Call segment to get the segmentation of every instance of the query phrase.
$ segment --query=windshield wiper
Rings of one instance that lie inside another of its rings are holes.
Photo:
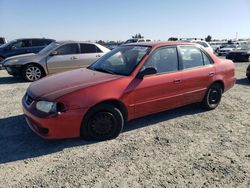
[[[110,70],[108,70],[101,68],[88,67],[91,69],[97,71],[111,74],[115,74],[116,73]]]

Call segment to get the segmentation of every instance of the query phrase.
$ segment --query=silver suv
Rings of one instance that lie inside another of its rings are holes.
[[[95,43],[80,42],[70,41],[64,41],[60,42],[54,42],[49,45],[37,54],[33,54],[21,55],[8,58],[4,61],[2,66],[5,68],[10,75],[17,76],[21,75],[25,80],[30,82],[35,81],[47,75],[57,73],[74,69],[86,67],[94,62],[110,50],[105,47]]]

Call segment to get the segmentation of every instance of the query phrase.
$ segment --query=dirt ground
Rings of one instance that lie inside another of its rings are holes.
[[[34,134],[28,127],[22,114],[20,100],[29,84],[10,76],[0,69],[0,95],[1,99],[0,112],[0,187],[108,187],[230,187],[250,187],[250,81],[245,78],[245,71],[248,63],[236,63],[237,84],[232,89],[225,93],[218,108],[212,111],[204,111],[196,104],[146,117],[130,122],[120,136],[114,140],[96,143],[86,142],[80,139],[73,139],[50,141],[43,140]]]

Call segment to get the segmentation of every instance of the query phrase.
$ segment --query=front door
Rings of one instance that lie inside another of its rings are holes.
[[[79,56],[79,45],[76,43],[72,43],[68,44],[65,44],[62,46],[56,49],[56,54],[48,56],[47,59],[47,65],[49,74],[52,74],[66,71],[74,69],[79,68],[78,61],[80,57]]]
[[[136,82],[133,94],[133,102],[135,113],[135,118],[149,114],[158,112],[177,107],[183,105],[182,96],[182,73],[179,69],[179,65],[176,47],[164,47],[155,50],[145,63],[142,69],[149,67],[153,67],[157,70],[157,74],[146,76],[142,79],[137,79],[133,80]]]

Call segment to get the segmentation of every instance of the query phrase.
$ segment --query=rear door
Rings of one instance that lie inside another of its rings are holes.
[[[46,43],[44,39],[32,39],[32,49],[30,49],[31,52],[36,53],[37,53],[46,46]]]
[[[86,67],[93,63],[103,55],[103,53],[96,45],[87,43],[80,43],[80,52],[79,59],[77,61],[78,67]]]
[[[50,74],[67,71],[70,70],[74,69],[79,68],[77,61],[79,58],[79,44],[77,43],[68,43],[70,44],[65,44],[59,47],[55,50],[58,53],[55,55],[51,55],[47,57],[47,67]]]
[[[215,72],[215,68],[212,60],[206,52],[197,47],[193,46],[179,46],[179,50],[181,58],[180,58],[182,66],[183,72],[182,78],[183,80],[183,88],[182,88],[184,96],[183,95],[184,102],[185,104],[189,104],[202,101],[203,98],[206,92],[208,87],[213,83],[214,79]]]
[[[133,103],[135,111],[135,117],[138,117],[153,113],[159,112],[165,110],[177,107],[182,105],[182,71],[181,73],[178,58],[177,49],[174,45],[173,47],[166,47],[160,48],[156,50],[150,56],[143,67],[142,70],[148,67],[153,67],[157,70],[157,74],[146,76],[142,79],[135,79],[136,84],[133,94],[134,103]]]

